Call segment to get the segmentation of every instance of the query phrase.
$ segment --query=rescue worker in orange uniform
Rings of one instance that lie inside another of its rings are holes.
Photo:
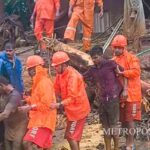
[[[141,75],[140,64],[138,58],[134,55],[128,52],[126,47],[127,45],[127,40],[125,36],[121,35],[117,35],[113,40],[111,45],[112,45],[115,56],[114,59],[116,62],[117,63],[124,68],[124,71],[120,71],[118,67],[118,74],[127,78],[127,85],[126,90],[128,98],[127,99],[122,101],[120,107],[120,120],[122,123],[123,127],[125,127],[126,128],[128,132],[126,138],[126,148],[127,150],[131,150],[135,149],[134,140],[134,133],[130,130],[134,131],[133,130],[135,127],[134,123],[136,122],[134,121],[140,121],[141,119],[141,98],[142,98],[141,94],[141,90],[140,73]]]
[[[29,117],[28,130],[25,136],[24,137],[24,143],[25,149],[28,149],[32,147],[39,149],[44,148],[42,149],[47,149],[51,147],[52,143],[52,138],[56,123],[56,110],[54,110],[50,109],[50,104],[54,102],[56,102],[55,94],[52,82],[48,76],[47,69],[43,68],[44,63],[43,59],[39,56],[35,55],[31,56],[30,55],[27,59],[26,64],[28,71],[29,74],[33,80],[33,82],[31,96],[26,98],[27,103],[28,104],[19,108],[19,109],[23,111],[29,111]]]
[[[66,129],[65,138],[68,140],[71,150],[78,150],[80,149],[79,144],[82,134],[85,122],[86,122],[86,118],[90,111],[90,106],[88,98],[86,92],[85,88],[85,84],[83,80],[83,78],[79,72],[70,66],[68,62],[70,59],[66,53],[61,51],[54,53],[53,57],[52,58],[52,66],[54,66],[57,73],[55,82],[54,87],[55,85],[55,91],[56,95],[61,97],[62,101],[58,103],[52,103],[51,106],[52,109],[59,108],[60,106],[64,106],[65,111],[67,118],[67,125]]]
[[[34,33],[36,38],[38,42],[42,42],[41,41],[43,37],[43,32],[45,31],[47,37],[52,37],[52,35],[54,31],[54,22],[55,16],[58,16],[59,12],[60,3],[59,0],[36,0],[34,9],[33,13],[31,17],[31,21],[32,23],[35,17],[35,22]],[[42,46],[41,49],[43,48]]]
[[[69,16],[71,16],[70,20],[68,24],[64,35],[64,39],[71,41],[73,41],[75,37],[76,29],[77,25],[79,21],[82,23],[83,27],[83,48],[85,52],[88,52],[90,50],[91,46],[91,37],[93,30],[94,11],[95,2],[97,3],[100,9],[100,11],[99,15],[102,16],[103,14],[103,0],[70,0],[70,5],[68,13]]]

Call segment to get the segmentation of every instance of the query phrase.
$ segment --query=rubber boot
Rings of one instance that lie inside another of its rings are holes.
[[[119,137],[113,136],[114,146],[114,150],[119,150]]]
[[[106,150],[111,150],[111,136],[106,135],[108,136],[104,135],[105,147]]]

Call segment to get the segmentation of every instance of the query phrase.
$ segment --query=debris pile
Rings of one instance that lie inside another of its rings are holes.
[[[142,121],[138,123],[137,122],[136,128],[140,130],[142,132],[138,132],[136,136],[136,140],[145,141],[150,141],[150,111],[142,115],[143,117],[142,116]]]
[[[0,49],[2,49],[4,44],[7,40],[9,40],[14,43],[17,45],[15,46],[24,46],[28,44],[29,44],[29,39],[27,35],[24,30],[24,28],[20,20],[19,21],[19,16],[15,15],[9,15],[11,16],[5,15],[1,18],[0,23]]]

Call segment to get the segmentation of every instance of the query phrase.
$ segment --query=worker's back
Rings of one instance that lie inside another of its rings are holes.
[[[36,14],[36,19],[50,19],[54,20],[56,8],[55,10],[56,7],[55,6],[54,0],[37,0],[35,4],[35,6],[34,10]]]

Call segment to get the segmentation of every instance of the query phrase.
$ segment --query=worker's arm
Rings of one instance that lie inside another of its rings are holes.
[[[79,84],[80,81],[77,75],[75,74],[74,74],[70,76],[68,81],[67,90],[68,94],[67,92],[67,98],[63,100],[62,100],[61,104],[64,105],[70,105],[68,104],[73,103],[77,96],[79,91],[77,90],[80,90],[78,86],[80,83]]]
[[[8,98],[8,102],[4,109],[5,110],[1,113],[0,114],[0,121],[1,121],[8,118],[9,117],[11,113],[15,112],[17,109],[18,105],[20,105],[21,101],[21,96],[18,92],[18,95],[17,93],[15,94],[10,94]]]
[[[124,68],[119,65],[114,61],[112,61],[112,65],[114,69],[115,73],[118,78],[121,78],[122,82],[123,89],[121,94],[120,97],[122,101],[126,100],[128,96],[127,87],[128,89],[128,79],[123,76],[122,76],[121,72],[122,74],[124,70]]]
[[[129,64],[129,67],[130,69],[123,71],[123,75],[127,78],[134,78],[140,76],[141,71],[140,68],[139,60],[138,60],[135,56]]]
[[[56,17],[59,16],[60,4],[60,0],[54,0],[54,2],[56,10]]]
[[[31,16],[30,21],[35,19],[36,13],[36,4],[33,11],[33,12]]]
[[[36,16],[37,15],[33,12],[30,18],[31,28],[34,28],[35,24]]]
[[[69,5],[70,6],[72,7],[76,5],[77,0],[70,0]]]
[[[20,106],[19,105],[18,110],[23,112],[27,112],[33,109],[36,109],[37,105],[35,104],[31,104],[33,105],[25,104],[27,105]]]
[[[37,110],[42,111],[49,110],[50,105],[51,103],[55,103],[56,101],[55,95],[54,93],[53,84],[49,82],[47,81],[49,80],[45,80],[39,84],[38,89],[39,93],[38,97],[34,97],[32,96],[30,97],[30,101],[31,103],[33,98],[35,101],[35,103],[24,105],[26,106],[22,106],[18,108],[20,111],[27,112],[31,110]],[[35,100],[36,99],[38,100]]]
[[[0,75],[4,75],[4,64],[2,59],[0,57]]]
[[[32,26],[33,28],[34,26],[36,18],[35,20],[36,17],[37,7],[36,2],[35,1],[34,9],[32,14],[30,18],[30,22]]]
[[[96,0],[97,5],[101,8],[103,8],[103,0]]]
[[[34,109],[37,109],[41,111],[49,110],[51,102],[52,103],[56,103],[55,91],[54,90],[53,84],[52,82],[48,82],[48,80],[45,80],[39,85],[40,89],[39,88],[40,96],[40,101],[34,105],[36,105],[36,108]]]
[[[57,11],[58,10],[60,9],[60,0],[54,0],[54,3]]]
[[[18,59],[19,62],[17,67],[19,68],[19,73],[18,71],[19,77],[20,86],[20,90],[19,93],[20,91],[23,96],[24,91],[24,84],[22,74],[23,70],[21,61],[19,60]]]
[[[4,76],[5,78],[9,79],[9,78],[6,67],[5,62],[3,59],[4,54],[5,56],[5,51],[1,52],[0,53],[0,75]]]
[[[60,102],[60,98],[62,101],[61,97],[61,93],[60,84],[60,77],[58,74],[55,79],[54,84],[55,94],[57,99],[57,103],[55,102],[51,103],[50,106],[51,109],[59,108],[61,104]]]
[[[87,71],[82,74],[85,81],[92,81],[93,79],[93,75],[92,71],[93,73],[92,68],[91,66]]]
[[[59,17],[58,15],[55,19],[55,21],[59,22],[58,21],[68,14],[69,5],[69,1],[67,0],[62,0],[64,1],[61,1],[60,6],[60,10]]]
[[[61,97],[61,96],[60,93],[61,95],[60,83],[60,79],[59,81],[60,76],[58,75],[57,75],[54,81],[54,87],[56,96]]]
[[[100,17],[103,16],[103,0],[96,0],[96,2],[98,6],[100,9],[99,15]]]
[[[124,77],[123,78],[123,90],[121,95],[121,99],[122,101],[126,101],[128,97],[128,79]]]
[[[52,103],[50,106],[50,108],[55,109],[55,108],[59,108],[60,104],[61,105],[65,106],[70,104],[74,102],[75,99],[76,101],[78,93],[80,89],[79,89],[78,85],[81,84],[78,82],[80,82],[77,75],[75,74],[73,74],[69,77],[68,82],[66,89],[67,87],[66,91],[67,89],[67,97],[60,102],[58,103]]]
[[[117,67],[117,73],[120,75],[122,75],[127,78],[134,78],[140,76],[141,71],[140,68],[139,60],[135,57],[133,57],[131,61],[128,63],[129,67],[129,69],[122,71]]]
[[[69,4],[68,15],[69,19],[71,17],[73,10],[73,8],[76,4],[77,0],[70,0]]]
[[[3,112],[1,113],[0,114],[0,121],[7,119],[11,113],[12,112],[17,108],[10,103],[8,103],[5,108]]]

